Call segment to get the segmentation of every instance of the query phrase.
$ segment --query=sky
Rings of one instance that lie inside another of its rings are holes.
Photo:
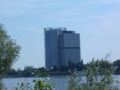
[[[107,53],[111,53],[111,57],[109,59],[110,63],[111,62],[115,60],[120,59],[120,0],[0,0],[0,23],[5,25],[4,26],[4,27],[12,39],[16,40],[17,44],[21,46],[20,56],[18,60],[14,63],[12,67],[16,69],[20,68],[21,69],[22,69],[26,66],[41,67],[45,66],[44,35],[44,28],[49,27],[56,28],[63,27],[67,27],[68,30],[73,30],[80,34],[81,50],[81,55],[84,62],[85,63],[89,62],[94,58],[104,58]]]

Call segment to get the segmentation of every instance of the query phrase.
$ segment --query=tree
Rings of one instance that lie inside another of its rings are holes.
[[[19,57],[20,46],[16,44],[15,40],[11,39],[9,35],[7,35],[7,33],[3,27],[4,26],[0,24],[0,77],[1,79],[3,75],[10,69],[12,64],[13,64],[16,59],[17,61],[18,55]]]
[[[115,74],[120,74],[120,59],[119,59],[115,61],[114,60],[113,64],[116,68]]]
[[[31,77],[32,75],[32,71],[33,73],[34,69],[32,66],[25,66],[23,73],[23,76],[27,77]]]
[[[119,90],[118,88],[113,85],[113,83],[115,83],[117,82],[113,79],[112,74],[114,73],[115,69],[116,68],[112,65],[113,64],[107,61],[109,60],[103,59],[99,59],[94,61],[92,61],[86,65],[86,69],[83,72],[84,77],[78,72],[76,71],[71,74],[69,85],[69,89],[67,90]]]

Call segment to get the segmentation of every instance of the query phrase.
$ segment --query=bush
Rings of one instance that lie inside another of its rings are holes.
[[[84,76],[80,75],[77,71],[73,72],[70,77],[69,86],[68,90],[119,90],[119,89],[113,86],[113,82],[115,82],[112,76],[115,70],[115,67],[109,62],[106,60],[102,59],[100,60],[95,60],[97,61],[92,60],[91,62],[86,65],[86,69],[83,72]]]

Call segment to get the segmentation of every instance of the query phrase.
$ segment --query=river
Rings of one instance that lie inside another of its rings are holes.
[[[16,87],[18,83],[20,83],[24,82],[25,83],[29,82],[31,87],[34,85],[33,82],[34,79],[38,80],[38,78],[4,78],[3,81],[4,84],[7,88],[7,90],[11,90]],[[50,81],[52,81],[52,83],[56,83],[55,88],[55,90],[67,90],[68,86],[69,77],[67,76],[52,76],[54,77],[50,77]],[[113,75],[114,79],[120,81],[120,75],[114,75],[114,77]],[[114,83],[115,86],[120,87],[120,84],[118,84]]]

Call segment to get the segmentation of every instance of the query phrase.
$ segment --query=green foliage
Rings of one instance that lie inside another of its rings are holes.
[[[4,30],[3,25],[0,25],[0,79],[3,75],[4,74],[10,69],[10,68],[13,63],[17,58],[19,55],[20,48],[16,43],[15,41],[10,38],[10,36],[8,36],[6,31]]]
[[[0,79],[0,90],[2,90],[4,87],[4,85],[1,81]]]
[[[85,75],[84,80],[82,75],[81,75],[76,71],[72,73],[70,82],[69,83],[69,90],[118,90],[118,88],[114,87],[113,86],[113,82],[115,82],[112,76],[113,72],[114,74],[115,68],[111,63],[106,60],[100,59],[102,60],[95,60],[97,61],[92,60],[92,62],[91,62],[86,65],[86,69],[83,71],[84,77]]]
[[[118,69],[115,70],[115,74],[120,74],[120,59],[119,59],[115,61],[114,60],[113,65]]]
[[[2,81],[2,79],[0,79],[0,90],[7,90],[7,89]]]
[[[39,80],[33,80],[34,84],[35,82],[34,86],[34,90],[53,90],[54,89],[53,85],[54,87],[54,84],[50,82],[51,80],[49,77],[49,73],[48,75],[49,69],[48,68],[44,69],[44,72],[42,73],[38,71],[35,72],[39,72],[39,74],[35,75],[41,79]],[[43,80],[42,81],[42,79],[43,79]],[[49,81],[49,79],[50,79],[50,80]]]
[[[34,84],[35,82],[34,89],[35,90],[53,90],[53,88],[52,84],[47,83],[49,84],[47,84],[45,80],[33,80]]]
[[[67,75],[70,73],[67,71],[72,70],[72,72],[75,68],[77,71],[83,71],[85,68],[85,64],[84,66],[83,61],[81,61],[81,62],[76,64],[72,63],[69,62],[68,68],[67,66],[64,66],[60,67],[54,66],[50,68],[49,67],[49,72],[46,72],[46,68],[42,67],[38,68],[35,68],[31,66],[25,66],[24,70],[19,70],[21,69],[15,70],[16,69],[11,69],[7,72],[7,76],[10,77],[33,77],[37,75],[38,75],[42,76],[40,77],[45,76],[49,73],[49,75],[55,75],[53,76],[58,75]],[[113,74],[120,74],[120,59],[117,60],[112,63],[114,67],[116,67],[115,73]]]
[[[33,87],[29,84],[31,83],[18,83],[16,87],[11,90],[53,90],[55,88],[53,86],[55,85],[53,83],[49,83],[47,79],[42,79],[44,80],[40,79],[42,80],[33,80],[34,86]],[[1,89],[0,88],[0,90],[1,90]]]
[[[32,88],[29,83],[18,83],[17,88],[16,86],[15,90],[53,90],[54,89],[54,85],[56,85],[50,81],[53,81],[47,76],[49,76],[48,71],[50,70],[46,69],[45,68],[44,73],[38,73],[38,72],[36,69],[33,73],[34,75],[37,71],[38,74],[35,76],[38,78],[33,80],[34,85]],[[27,68],[28,68],[28,67],[27,66]]]
[[[29,83],[19,83],[18,82],[17,87],[16,87],[12,90],[33,90]]]

